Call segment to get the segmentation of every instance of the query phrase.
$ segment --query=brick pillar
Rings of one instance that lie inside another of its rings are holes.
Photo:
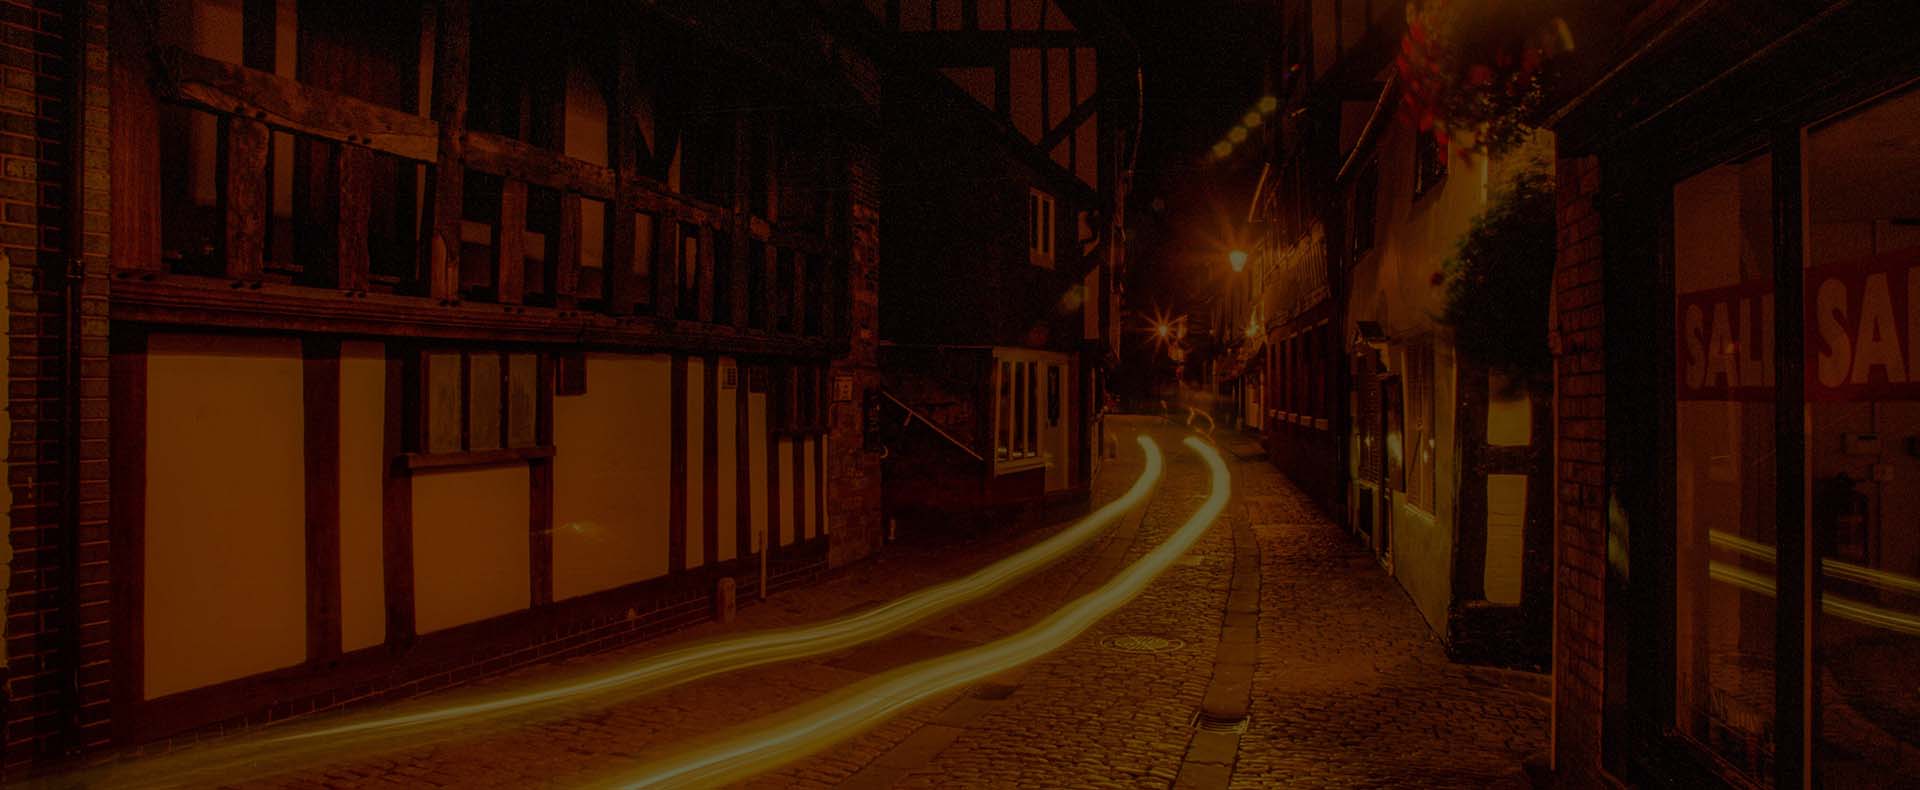
[[[1601,230],[1597,207],[1600,171],[1596,157],[1560,158],[1557,163],[1558,247],[1554,297],[1557,489],[1555,578],[1556,614],[1554,657],[1554,748],[1557,773],[1573,786],[1596,784],[1600,774],[1606,560],[1605,422]]]
[[[849,140],[847,144],[848,222],[848,291],[844,302],[850,347],[846,355],[833,361],[831,373],[835,380],[849,376],[853,383],[852,401],[834,404],[826,462],[828,515],[831,531],[828,564],[834,568],[873,554],[882,545],[880,456],[864,446],[862,405],[867,392],[877,391],[881,384],[878,357],[880,179],[878,153],[866,140]],[[879,105],[879,76],[874,64],[865,57],[843,49],[839,54],[841,70],[873,109]]]

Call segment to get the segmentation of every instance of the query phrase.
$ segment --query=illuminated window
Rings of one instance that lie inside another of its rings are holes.
[[[1421,337],[1409,343],[1405,352],[1405,377],[1406,397],[1405,433],[1406,491],[1409,504],[1429,513],[1434,512],[1434,464],[1436,453],[1433,392],[1434,380],[1434,351],[1431,337]]]
[[[1055,225],[1056,208],[1054,198],[1038,190],[1031,190],[1029,196],[1029,263],[1051,269],[1054,265]]]

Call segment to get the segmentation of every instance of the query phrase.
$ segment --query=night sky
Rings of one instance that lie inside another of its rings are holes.
[[[1242,229],[1261,158],[1252,138],[1227,160],[1215,161],[1209,151],[1263,96],[1263,69],[1269,44],[1278,40],[1278,3],[1271,0],[1119,0],[1113,4],[1139,46],[1145,86],[1144,122],[1130,221],[1128,312],[1123,348],[1130,354],[1147,348],[1141,317],[1159,309],[1175,315],[1203,309],[1215,280],[1226,273],[1225,253]]]

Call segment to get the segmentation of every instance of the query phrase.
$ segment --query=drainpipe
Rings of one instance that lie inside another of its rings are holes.
[[[61,362],[62,445],[59,523],[61,527],[63,567],[61,577],[63,674],[62,747],[69,754],[80,748],[81,654],[79,583],[80,537],[80,427],[82,288],[85,277],[85,156],[89,1],[76,0],[69,4],[69,80],[63,266],[60,273],[63,292]]]

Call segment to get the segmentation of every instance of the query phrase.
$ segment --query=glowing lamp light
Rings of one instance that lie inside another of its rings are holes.
[[[1228,134],[1228,138],[1234,143],[1239,143],[1244,141],[1248,135],[1248,131],[1246,127],[1242,126],[1235,126]]]
[[[1231,154],[1233,150],[1233,144],[1227,141],[1219,141],[1212,148],[1212,152],[1216,158],[1225,158]]]
[[[1258,112],[1249,112],[1243,119],[1242,124],[1249,129],[1259,127],[1264,121],[1264,117]]]
[[[1257,105],[1259,112],[1264,113],[1271,113],[1277,110],[1278,104],[1277,98],[1272,96],[1267,96],[1260,99]]]
[[[1238,272],[1243,270],[1249,257],[1245,251],[1236,249],[1229,253],[1228,258],[1233,271]]]
[[[1161,323],[1156,326],[1156,335],[1160,338],[1164,339],[1170,336],[1171,328],[1168,324]]]

